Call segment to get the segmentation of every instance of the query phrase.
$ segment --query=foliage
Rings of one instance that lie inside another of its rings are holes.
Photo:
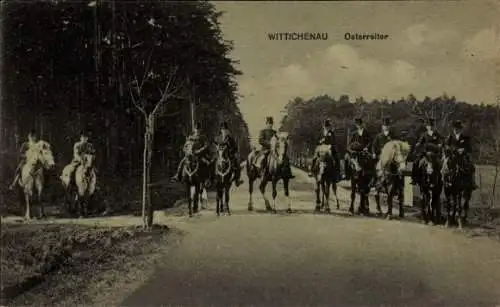
[[[455,97],[450,97],[446,94],[434,98],[426,97],[420,102],[411,94],[406,98],[402,98],[396,101],[365,101],[363,97],[356,98],[353,103],[348,96],[343,95],[338,99],[326,95],[314,97],[308,100],[298,97],[290,101],[285,108],[286,114],[280,128],[290,132],[291,140],[291,147],[298,152],[307,152],[311,155],[320,134],[323,120],[329,118],[333,123],[341,152],[345,151],[349,131],[353,129],[353,118],[358,115],[363,117],[369,133],[375,135],[380,129],[382,117],[391,117],[394,132],[411,144],[415,143],[423,128],[423,119],[431,117],[435,117],[437,129],[444,136],[450,134],[450,123],[455,120],[463,120],[467,130],[473,138],[475,163],[486,164],[495,164],[499,155],[497,143],[498,133],[497,107],[490,105],[474,105],[461,101],[457,101]]]
[[[14,285],[21,285],[36,278],[41,282],[49,275],[54,275],[71,269],[79,274],[89,270],[93,272],[101,266],[115,261],[122,256],[130,256],[141,252],[134,247],[138,247],[136,239],[142,231],[136,227],[124,227],[118,228],[82,226],[76,225],[45,225],[41,224],[23,225],[2,224],[1,244],[2,248],[1,262],[2,282],[2,291],[5,295],[7,300],[18,294],[14,291],[9,291]],[[32,286],[36,286],[37,282],[31,282]]]
[[[143,145],[144,119],[137,115],[127,90],[134,80],[133,76],[148,76],[148,82],[144,86],[142,97],[146,104],[157,101],[172,67],[177,67],[179,82],[184,84],[189,76],[190,86],[183,87],[178,97],[171,99],[157,127],[159,132],[155,139],[153,159],[154,171],[164,176],[175,168],[182,142],[189,132],[189,94],[197,97],[196,119],[206,124],[208,136],[213,137],[216,132],[213,123],[225,117],[234,127],[243,152],[248,150],[248,130],[238,109],[234,77],[240,73],[235,67],[236,63],[228,57],[233,43],[223,40],[218,21],[220,15],[211,4],[204,1],[172,2],[155,0],[146,2],[100,1],[39,1],[30,3],[25,1],[10,1],[5,5],[4,14],[3,92],[2,127],[2,175],[11,175],[17,159],[17,149],[29,129],[36,128],[42,137],[53,145],[59,169],[71,159],[72,145],[78,137],[78,129],[87,128],[93,133],[91,140],[98,149],[97,161],[101,176],[131,177],[140,166]],[[150,57],[150,66],[145,64]]]

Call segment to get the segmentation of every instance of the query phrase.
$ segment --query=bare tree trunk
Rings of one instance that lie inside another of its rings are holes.
[[[143,178],[142,211],[142,215],[144,228],[149,229],[152,227],[153,222],[153,218],[154,212],[151,199],[151,187],[150,187],[152,156],[153,143],[154,129],[155,129],[154,124],[155,118],[154,114],[150,114],[147,119],[146,123],[146,127],[143,157]]]

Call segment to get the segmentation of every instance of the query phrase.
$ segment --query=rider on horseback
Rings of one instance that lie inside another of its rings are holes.
[[[393,131],[390,127],[391,122],[389,117],[382,120],[381,132],[377,134],[373,141],[372,145],[372,149],[373,157],[376,161],[379,159],[382,149],[386,143],[392,140],[399,139],[395,135]],[[383,182],[382,178],[377,178],[376,184],[378,188]]]
[[[193,131],[187,138],[184,147],[185,148],[188,142],[193,144],[193,153],[201,158],[201,165],[203,165],[203,173],[207,173],[206,172],[211,161],[208,155],[209,150],[208,144],[205,137],[201,134],[201,125],[198,121],[194,127]],[[176,173],[174,177],[179,182],[181,179],[183,167],[187,157],[185,156],[180,162]]]
[[[452,123],[452,131],[446,140],[445,144],[446,148],[451,149],[461,155],[464,159],[465,167],[466,167],[472,189],[477,189],[477,186],[475,182],[475,167],[472,161],[471,156],[472,149],[470,137],[463,134],[463,125],[461,121],[457,120]]]
[[[277,131],[273,129],[274,122],[273,117],[266,117],[266,128],[260,131],[259,138],[259,144],[261,145],[262,149],[261,153],[263,156],[260,167],[262,176],[263,178],[265,174],[267,161],[270,151],[270,142],[274,135],[277,137]],[[292,174],[290,164],[287,157],[285,157],[286,169],[288,179],[296,177]]]
[[[83,161],[83,155],[88,154],[95,155],[95,150],[93,145],[89,141],[89,134],[86,130],[81,130],[80,135],[80,140],[74,144],[73,149],[73,159],[70,164],[70,168],[69,172],[70,176],[70,185],[76,182],[74,177],[77,168]]]
[[[442,149],[442,139],[441,135],[434,130],[434,125],[435,121],[434,118],[428,118],[425,122],[426,131],[420,137],[415,146],[415,150],[421,150],[414,162],[412,168],[412,180],[411,184],[414,185],[418,182],[418,169],[420,161],[424,158],[428,151],[436,155],[440,154],[434,149]],[[439,163],[438,158],[435,162]]]
[[[35,145],[37,141],[36,134],[35,130],[30,130],[27,137],[28,140],[22,143],[20,150],[19,160],[18,165],[15,171],[15,174],[14,179],[12,183],[8,188],[12,190],[15,186],[19,179],[22,167],[26,161],[26,153],[30,148],[31,146]]]
[[[326,119],[323,125],[323,131],[322,136],[319,141],[317,145],[330,145],[331,154],[335,161],[335,177],[334,179],[336,183],[341,180],[340,171],[340,159],[334,132],[332,130],[332,126],[330,120]],[[318,157],[318,152],[316,151],[315,155],[314,155],[308,175],[313,178],[313,171],[316,166],[317,161]]]
[[[372,142],[370,135],[367,132],[364,127],[362,118],[358,116],[355,120],[356,129],[350,136],[350,140],[344,160],[344,163],[346,179],[350,179],[351,175],[351,171],[349,163],[349,159],[351,155],[358,155],[362,152],[368,152]]]
[[[229,155],[235,170],[235,177],[234,181],[236,186],[240,185],[244,182],[240,179],[241,173],[241,168],[240,164],[238,160],[238,149],[237,144],[233,137],[231,136],[229,128],[227,122],[222,122],[220,128],[220,134],[215,143],[219,144],[226,145],[228,150]]]

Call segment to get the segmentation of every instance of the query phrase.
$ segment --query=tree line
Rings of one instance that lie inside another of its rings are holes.
[[[137,2],[106,0],[91,1],[10,1],[3,6],[3,25],[1,141],[1,178],[10,178],[17,162],[18,149],[29,129],[36,129],[40,137],[53,145],[56,161],[61,167],[71,161],[72,146],[78,139],[78,131],[85,128],[91,132],[91,142],[97,147],[97,161],[101,177],[135,177],[141,169],[149,117],[142,115],[154,113],[154,139],[150,137],[153,173],[160,178],[171,174],[180,158],[183,141],[191,131],[192,117],[201,123],[208,138],[213,139],[218,132],[218,122],[228,121],[237,140],[242,154],[249,153],[248,128],[238,107],[237,87],[234,77],[242,73],[236,68],[237,63],[229,58],[233,43],[223,39],[219,23],[221,13],[211,4],[205,1],[174,2],[155,0]]]
[[[429,97],[419,100],[412,94],[395,101],[383,100],[366,101],[363,97],[352,99],[347,95],[341,95],[338,99],[325,95],[305,99],[301,97],[293,98],[285,107],[285,114],[280,128],[290,133],[291,148],[295,155],[306,156],[311,156],[320,137],[323,120],[330,119],[335,127],[335,133],[341,154],[345,153],[349,135],[354,128],[353,119],[357,116],[362,116],[368,132],[373,136],[380,131],[382,119],[386,117],[391,117],[393,130],[402,139],[408,141],[411,145],[415,144],[419,136],[424,130],[423,121],[427,118],[436,118],[436,128],[444,137],[450,133],[452,121],[457,120],[464,122],[466,131],[473,138],[474,156],[476,163],[497,165],[500,154],[500,112],[498,106],[482,104],[471,104],[464,101],[459,101],[453,96],[449,97],[446,93],[434,98]]]

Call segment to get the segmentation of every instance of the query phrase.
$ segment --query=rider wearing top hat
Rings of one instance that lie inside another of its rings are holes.
[[[397,139],[393,131],[390,126],[391,122],[390,118],[384,118],[382,122],[381,131],[381,132],[376,135],[373,141],[372,146],[372,150],[374,158],[378,159],[381,153],[382,149],[387,142]]]
[[[26,154],[30,147],[36,144],[37,139],[35,130],[30,130],[30,131],[27,136],[27,141],[23,142],[20,149],[19,154],[19,160],[18,165],[15,171],[15,174],[14,179],[12,183],[9,187],[9,189],[13,189],[18,181],[20,176],[20,174],[22,167],[26,161]]]
[[[233,166],[235,170],[235,177],[234,181],[236,186],[240,186],[243,182],[240,177],[241,177],[241,168],[240,164],[238,160],[238,149],[237,144],[230,132],[229,127],[227,122],[222,122],[220,126],[220,134],[216,140],[216,144],[223,144],[227,146],[228,152]]]
[[[331,121],[328,118],[324,121],[322,134],[318,145],[330,145],[331,154],[335,161],[335,177],[334,179],[337,183],[340,179],[340,159],[336,140],[335,135],[332,129]],[[316,165],[317,160],[318,156],[314,155],[309,172],[309,177],[313,177],[313,170]]]
[[[260,131],[259,136],[259,143],[262,148],[262,153],[264,157],[261,162],[261,169],[262,175],[263,177],[266,170],[266,165],[268,156],[270,152],[270,142],[273,136],[277,136],[277,131],[273,127],[274,122],[273,117],[266,117],[266,127]],[[288,157],[285,157],[284,162],[286,166],[285,169],[287,177],[292,178],[296,177],[291,173],[291,166]]]
[[[452,123],[452,131],[446,139],[445,143],[445,147],[456,151],[460,154],[463,154],[465,164],[469,174],[470,178],[471,185],[473,189],[477,189],[477,186],[475,182],[475,167],[472,161],[472,149],[471,138],[467,135],[463,133],[463,125],[461,121],[457,120]]]
[[[417,142],[414,149],[419,150],[419,153],[413,164],[412,169],[412,180],[411,184],[415,185],[417,181],[417,171],[419,162],[425,155],[428,150],[436,154],[439,154],[439,152],[435,152],[435,148],[442,149],[443,138],[434,128],[435,122],[435,118],[428,118],[425,122],[426,132],[422,133]]]
[[[206,173],[207,168],[210,163],[208,144],[205,137],[202,133],[201,128],[201,124],[197,121],[191,134],[187,137],[184,145],[184,149],[188,143],[192,143],[193,147],[193,153],[201,158],[201,165],[203,165],[203,173]],[[187,159],[185,155],[178,165],[177,171],[173,179],[180,181],[185,160]]]
[[[351,133],[350,137],[350,141],[348,147],[348,152],[345,157],[344,166],[345,167],[346,179],[349,179],[351,175],[351,171],[349,166],[349,162],[348,160],[350,153],[357,154],[363,151],[369,151],[371,146],[372,140],[370,136],[364,127],[363,121],[361,117],[356,117],[354,121],[356,126],[355,131]]]

